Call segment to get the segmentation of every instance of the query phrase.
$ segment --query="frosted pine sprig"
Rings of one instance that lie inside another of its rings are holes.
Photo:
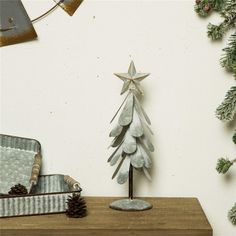
[[[216,113],[217,118],[223,121],[232,121],[236,112],[236,86],[233,86],[227,93],[224,100],[221,105],[217,108]]]
[[[195,10],[200,16],[204,17],[208,15],[214,10],[214,11],[218,11],[222,10],[222,9],[224,5],[226,0],[198,0],[194,1],[196,2],[195,6]]]
[[[224,54],[223,55],[220,61],[222,66],[228,70],[234,72],[235,75],[236,71],[236,32],[233,34],[232,34],[229,40],[228,45],[227,47],[223,49]]]
[[[236,130],[235,132],[232,139],[235,144],[236,144]]]
[[[232,224],[236,225],[236,202],[235,204],[232,208],[228,213],[228,217],[229,219],[232,223]]]
[[[218,173],[222,173],[223,174],[227,173],[227,172],[233,164],[233,161],[227,160],[229,159],[222,158],[218,160],[217,164],[216,169],[218,172]]]

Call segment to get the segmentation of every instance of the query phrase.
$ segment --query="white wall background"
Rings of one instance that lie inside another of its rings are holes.
[[[157,149],[153,156],[154,164],[152,172],[153,182],[149,183],[145,178],[137,177],[136,196],[193,196],[199,199],[214,229],[214,236],[234,236],[236,229],[227,220],[227,212],[236,200],[236,177],[235,172],[225,178],[215,171],[216,159],[222,156],[235,157],[235,146],[231,141],[235,124],[225,125],[214,117],[215,108],[222,100],[226,92],[234,82],[231,75],[226,73],[219,65],[221,50],[227,42],[213,43],[206,37],[206,25],[210,19],[202,20],[193,12],[194,1],[170,1],[86,0],[72,18],[60,9],[34,25],[39,37],[37,41],[1,48],[1,132],[14,135],[36,138],[42,143],[44,161],[43,174],[62,173],[69,174],[80,181],[84,190],[84,195],[109,196],[126,196],[127,186],[121,186],[110,179],[114,169],[106,163],[110,151],[106,149],[110,142],[108,135],[111,128],[109,121],[123,99],[119,94],[123,83],[112,74],[115,72],[126,72],[131,59],[135,61],[138,70],[152,75],[142,82],[145,93],[144,106],[152,121],[155,134],[153,141]],[[52,1],[24,0],[25,6],[32,19],[53,5]],[[210,18],[215,23],[218,19]]]

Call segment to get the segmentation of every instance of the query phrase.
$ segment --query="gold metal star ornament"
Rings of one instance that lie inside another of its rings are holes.
[[[148,76],[149,76],[149,73],[137,73],[135,66],[133,61],[131,61],[128,71],[128,73],[115,73],[116,76],[121,79],[124,83],[121,91],[121,95],[125,93],[126,91],[131,90],[136,90],[138,93],[143,94],[143,90],[141,89],[140,82]]]

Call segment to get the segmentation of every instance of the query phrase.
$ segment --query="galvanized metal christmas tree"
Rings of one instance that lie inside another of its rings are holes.
[[[112,177],[113,178],[117,177],[117,181],[119,184],[123,184],[129,180],[129,198],[116,201],[110,204],[110,207],[114,209],[131,211],[140,210],[144,210],[152,208],[152,205],[145,201],[133,198],[133,170],[142,170],[148,179],[151,179],[148,170],[152,164],[150,157],[154,149],[153,145],[150,140],[150,136],[153,134],[149,126],[151,123],[149,118],[140,103],[143,93],[140,82],[148,76],[148,73],[137,73],[134,62],[131,62],[127,73],[116,73],[115,75],[124,82],[121,92],[122,95],[127,92],[127,95],[122,104],[111,121],[112,123],[119,113],[118,121],[110,133],[110,137],[114,137],[110,146],[116,149],[111,155],[108,160],[111,166],[115,165],[119,160],[119,163]]]

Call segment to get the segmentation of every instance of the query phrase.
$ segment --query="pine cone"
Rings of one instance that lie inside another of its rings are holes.
[[[8,193],[8,194],[13,195],[24,195],[28,194],[28,192],[25,186],[21,185],[22,184],[18,184],[14,186],[13,186]]]
[[[73,195],[68,197],[67,201],[67,205],[68,207],[66,211],[66,215],[69,217],[76,218],[81,218],[86,216],[87,212],[86,203],[84,199],[80,196],[80,194],[73,193]]]
[[[211,6],[208,4],[204,6],[203,10],[208,13],[211,9]]]
[[[196,0],[196,4],[199,5],[201,2],[201,0]]]

